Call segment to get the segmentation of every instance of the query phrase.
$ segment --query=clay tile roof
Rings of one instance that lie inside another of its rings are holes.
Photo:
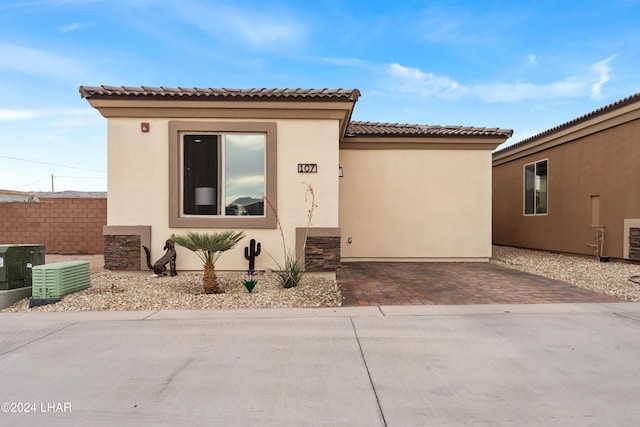
[[[372,136],[376,135],[397,136],[494,136],[509,137],[513,134],[513,130],[509,129],[491,128],[463,126],[449,126],[429,125],[409,124],[389,123],[371,122],[353,121],[349,123],[346,134],[349,136]]]
[[[501,153],[529,144],[560,131],[580,123],[626,106],[640,101],[640,93],[635,94],[605,106],[586,114],[530,137],[515,143],[493,153],[494,156]]]
[[[80,86],[79,91],[82,98],[96,98],[100,99],[119,98],[148,98],[152,97],[167,98],[177,97],[186,98],[204,98],[220,100],[274,100],[297,101],[357,101],[360,95],[359,89],[290,89],[286,88],[282,89],[257,88],[247,89],[217,88],[178,88],[142,86],[138,87],[124,86]]]

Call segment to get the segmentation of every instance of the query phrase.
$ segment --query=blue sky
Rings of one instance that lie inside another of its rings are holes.
[[[105,0],[3,0],[0,4],[0,189],[27,191],[50,191],[52,174],[55,190],[106,191],[106,120],[77,94],[79,85],[139,85],[177,87],[280,88],[357,88],[363,93],[353,112],[353,120],[514,128],[511,144],[640,91],[640,0],[522,1],[367,1],[327,0],[309,1]]]

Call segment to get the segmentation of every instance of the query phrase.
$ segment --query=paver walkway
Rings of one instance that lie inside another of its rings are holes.
[[[569,303],[621,302],[620,299],[580,288],[567,283],[487,263],[453,263],[356,262],[343,264],[336,276],[342,293],[344,306],[394,305],[439,305]]]

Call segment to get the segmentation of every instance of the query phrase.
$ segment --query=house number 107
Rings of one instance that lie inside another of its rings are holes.
[[[298,173],[317,173],[317,164],[298,164]]]

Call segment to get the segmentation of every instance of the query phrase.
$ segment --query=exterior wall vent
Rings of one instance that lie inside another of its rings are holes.
[[[640,261],[640,228],[635,227],[631,227],[629,230],[628,240],[629,238],[629,248],[628,259],[635,261]]]
[[[88,261],[69,261],[60,263],[46,264],[32,268],[32,298],[29,305],[30,307],[52,303],[60,301],[62,296],[88,288],[90,285],[90,266]]]

